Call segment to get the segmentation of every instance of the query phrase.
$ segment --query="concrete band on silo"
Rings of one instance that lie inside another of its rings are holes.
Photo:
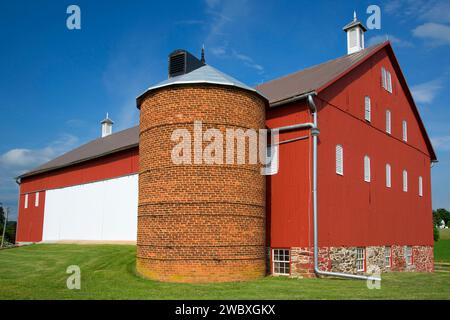
[[[192,133],[194,121],[202,121],[203,129],[214,128],[220,129],[225,137],[225,128],[265,129],[265,101],[255,93],[236,88],[216,85],[204,85],[194,84],[163,88],[147,95],[141,102],[139,196],[137,253],[137,271],[143,276],[154,280],[180,282],[217,282],[251,280],[265,275],[265,179],[260,172],[261,164],[229,165],[174,165],[171,158],[171,150],[176,143],[171,141],[171,133],[178,128],[188,129]]]

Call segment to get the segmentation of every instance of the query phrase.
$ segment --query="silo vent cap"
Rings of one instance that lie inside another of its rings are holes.
[[[168,63],[169,63],[168,70],[168,74],[169,78],[175,77],[181,75],[186,74],[203,66],[205,63],[197,58],[186,50],[178,49],[169,54]]]

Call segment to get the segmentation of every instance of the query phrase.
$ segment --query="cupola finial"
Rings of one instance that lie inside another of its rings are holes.
[[[205,63],[205,46],[203,43],[201,53],[201,61],[204,65]]]

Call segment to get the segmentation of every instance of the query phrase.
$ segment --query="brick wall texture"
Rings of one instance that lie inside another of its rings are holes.
[[[138,229],[136,270],[145,277],[161,281],[184,282],[219,282],[255,279],[265,275],[266,252],[265,245],[265,179],[260,173],[260,164],[210,164],[175,165],[171,158],[172,149],[178,142],[170,141],[174,129],[187,129],[193,138],[194,121],[202,121],[204,130],[211,128],[219,129],[225,137],[225,130],[230,128],[257,129],[265,128],[265,102],[256,94],[236,88],[212,85],[186,85],[169,87],[152,92],[142,101],[140,117],[140,151]],[[204,141],[203,146],[210,144]]]

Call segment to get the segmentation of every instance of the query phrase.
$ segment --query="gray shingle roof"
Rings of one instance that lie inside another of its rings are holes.
[[[271,104],[285,100],[295,96],[301,95],[315,91],[334,80],[337,77],[353,66],[360,62],[386,44],[385,42],[349,55],[348,55],[320,64],[285,76],[259,85],[256,89],[269,99]]]

